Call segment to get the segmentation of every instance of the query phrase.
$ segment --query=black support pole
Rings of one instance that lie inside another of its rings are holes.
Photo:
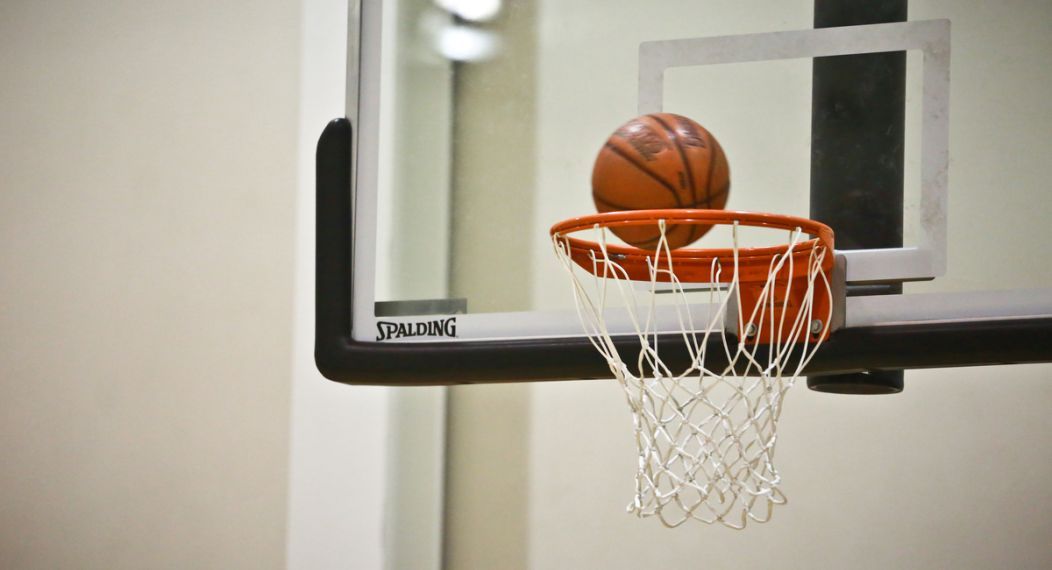
[[[810,216],[834,228],[837,249],[860,249],[902,247],[903,213],[905,91],[906,52],[883,53],[815,58],[813,67]],[[822,28],[907,21],[907,0],[814,0],[814,28]],[[808,377],[808,387],[817,391],[854,394],[884,394],[901,392],[904,385],[902,370],[873,370],[860,373]],[[902,292],[901,284],[878,284],[848,289],[848,295],[897,294]]]

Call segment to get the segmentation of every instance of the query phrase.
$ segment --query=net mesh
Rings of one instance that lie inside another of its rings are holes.
[[[778,425],[784,397],[819,346],[829,327],[832,303],[830,283],[822,268],[824,255],[832,255],[818,242],[802,240],[799,228],[790,232],[784,253],[772,256],[766,283],[745,283],[759,292],[756,305],[743,306],[739,266],[739,224],[732,224],[733,254],[730,259],[712,259],[709,275],[709,293],[708,306],[688,303],[686,288],[676,276],[674,255],[668,246],[662,221],[660,242],[648,259],[649,283],[630,282],[616,254],[607,253],[607,229],[599,228],[598,248],[589,255],[591,266],[580,272],[566,241],[554,236],[554,249],[571,277],[577,311],[586,333],[623,388],[631,411],[639,459],[634,498],[627,510],[641,517],[658,517],[665,526],[676,527],[691,519],[741,529],[750,521],[767,522],[775,505],[787,502],[774,461]],[[657,334],[672,332],[685,347],[691,363],[683,370],[673,370],[662,360]],[[619,352],[607,325],[609,319],[626,317],[639,341],[639,350],[624,355]],[[766,327],[770,344],[738,342],[737,335],[728,332],[725,319],[754,339]],[[804,247],[810,249],[805,270],[792,267]],[[816,314],[815,295],[828,297],[822,314]],[[666,303],[656,302],[660,293],[673,300],[671,314]],[[660,313],[675,315],[659,325]],[[792,294],[803,300],[799,304],[787,302]],[[795,310],[774,308],[795,304]]]

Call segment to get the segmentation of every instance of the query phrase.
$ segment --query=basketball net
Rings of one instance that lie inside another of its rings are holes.
[[[805,240],[799,227],[791,231],[784,252],[772,255],[765,283],[742,283],[739,268],[739,222],[732,222],[733,255],[713,258],[708,273],[710,310],[704,315],[687,303],[687,293],[676,272],[677,251],[667,247],[665,220],[661,220],[659,245],[648,256],[649,282],[633,283],[623,265],[624,255],[607,250],[608,229],[595,225],[600,237],[584,258],[563,235],[553,234],[554,249],[571,278],[576,306],[585,332],[623,388],[631,410],[639,458],[634,497],[627,511],[641,517],[658,517],[665,526],[675,527],[691,519],[742,529],[750,521],[768,522],[774,506],[787,502],[774,461],[778,425],[784,397],[828,334],[833,301],[825,256],[833,255],[820,240]],[[639,351],[621,355],[607,326],[607,316],[626,315],[639,342]],[[684,370],[673,370],[662,361],[658,334],[664,347],[671,337],[686,348],[691,364]],[[678,323],[673,330],[658,330],[658,294],[671,298]],[[737,329],[756,342],[740,341],[727,328],[724,316],[737,319]],[[579,275],[578,265],[584,267],[591,275]],[[792,267],[805,259],[807,267]]]

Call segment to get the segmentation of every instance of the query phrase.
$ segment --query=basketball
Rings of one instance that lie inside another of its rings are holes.
[[[691,119],[676,114],[660,113],[637,117],[617,129],[607,140],[596,159],[592,176],[593,199],[598,212],[650,209],[723,209],[727,201],[730,185],[729,166],[723,149],[711,133]],[[654,249],[658,246],[661,231],[655,226],[610,228],[623,241],[639,248]],[[692,243],[704,235],[712,227],[705,225],[682,224],[666,227],[666,238],[670,248],[680,248]]]

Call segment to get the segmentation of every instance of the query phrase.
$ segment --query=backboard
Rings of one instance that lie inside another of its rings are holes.
[[[330,123],[318,145],[317,365],[328,378],[347,383],[415,385],[609,377],[609,369],[584,335],[547,232],[557,221],[594,212],[589,183],[594,158],[610,132],[635,115],[663,111],[691,117],[714,133],[729,156],[732,183],[727,209],[810,217],[833,226],[846,282],[839,301],[844,326],[833,333],[805,371],[811,375],[885,372],[913,368],[1052,361],[1052,270],[1043,246],[1052,239],[1052,202],[1044,192],[1052,165],[1045,157],[1052,125],[1052,75],[1043,62],[1052,45],[1047,22],[1033,21],[1027,38],[1005,37],[984,13],[949,3],[915,1],[886,12],[876,8],[846,14],[809,1],[751,3],[723,13],[704,3],[661,1],[610,9],[604,2],[352,0],[346,118]],[[611,320],[612,334],[626,351],[637,343],[628,323]],[[696,245],[718,248],[729,236],[714,231]],[[707,310],[703,290],[693,300],[699,312]]]

